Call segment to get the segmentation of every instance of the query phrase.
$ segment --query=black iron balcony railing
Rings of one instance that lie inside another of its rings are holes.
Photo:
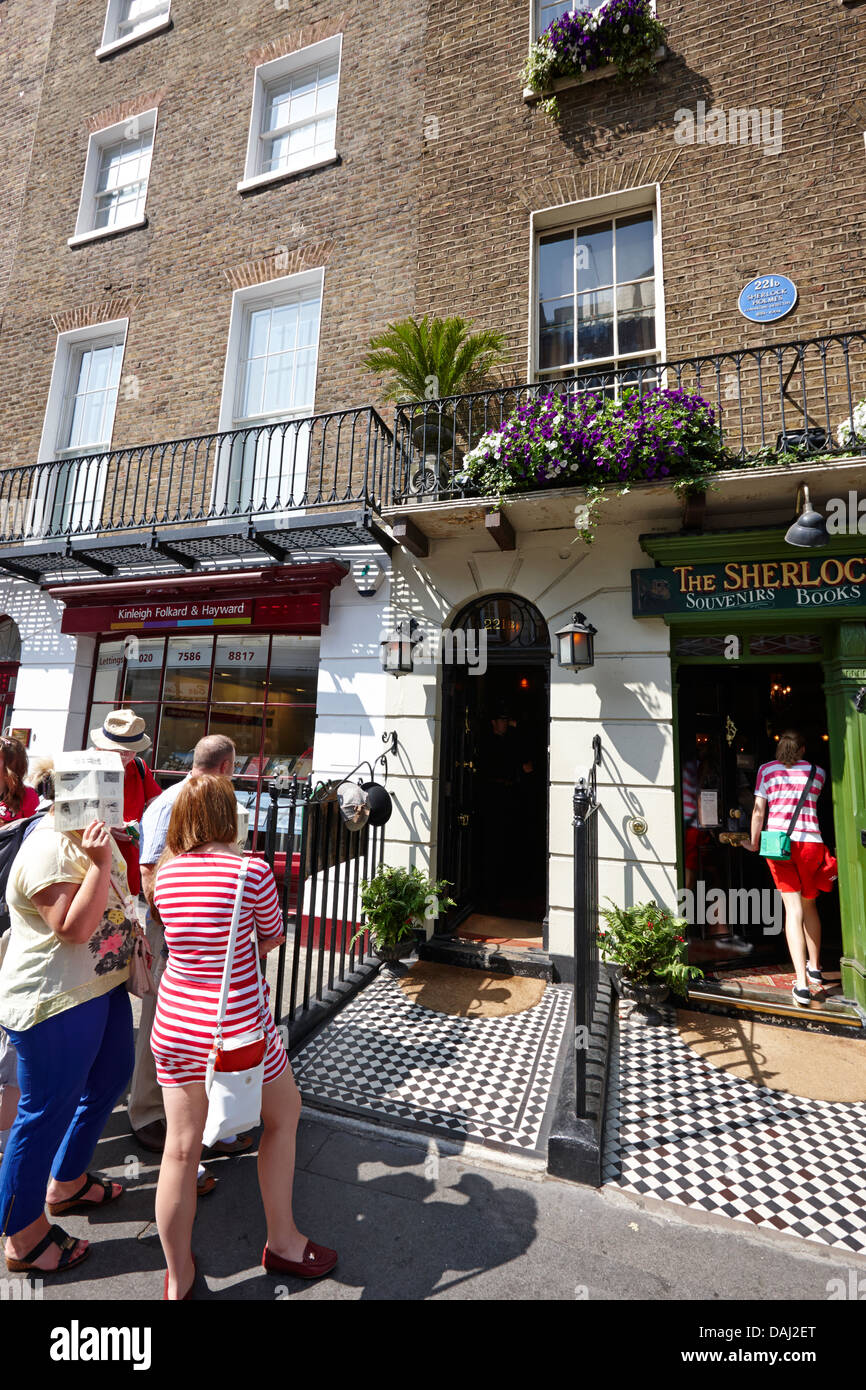
[[[0,470],[0,543],[65,540],[77,537],[217,521],[223,522],[291,512],[320,512],[349,504],[376,506],[382,493],[393,450],[392,432],[372,407],[358,408],[237,430],[120,449]]]
[[[612,369],[586,368],[574,376],[403,405],[396,411],[392,476],[388,489],[391,505],[477,495],[465,458],[486,435],[500,431],[519,408],[555,390],[574,405],[588,397],[618,401],[631,393],[642,397],[659,388],[674,388],[701,397],[712,407],[721,444],[726,452],[725,466],[744,466],[797,456],[818,458],[842,453],[866,455],[866,418],[846,440],[845,426],[866,394],[866,329],[820,338],[661,362]]]
[[[388,506],[477,495],[465,459],[486,435],[500,430],[518,408],[555,390],[569,400],[619,400],[631,393],[643,397],[657,388],[677,388],[706,400],[713,409],[725,466],[748,466],[757,462],[866,454],[866,410],[856,408],[866,397],[866,330],[613,370],[589,368],[570,378],[504,387],[396,407],[393,432],[371,405],[258,426],[0,469],[0,545],[31,542],[39,549],[61,550],[75,539],[179,528],[204,529],[217,522],[225,529],[247,528],[262,518],[312,517],[349,506],[377,512]]]

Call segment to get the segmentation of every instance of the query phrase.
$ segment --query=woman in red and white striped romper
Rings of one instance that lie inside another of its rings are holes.
[[[791,856],[789,860],[767,860],[767,865],[784,904],[786,937],[795,973],[795,981],[792,991],[794,1003],[807,1008],[811,1001],[811,986],[823,990],[823,978],[820,965],[821,925],[817,904],[818,892],[829,891],[827,860],[834,864],[823,843],[817,815],[817,801],[826,779],[825,770],[817,768],[791,832]],[[805,739],[797,730],[785,730],[778,740],[775,760],[764,764],[758,770],[751,826],[751,840],[743,847],[758,853],[766,814],[769,808],[768,830],[788,833],[791,820],[808,780],[812,764],[805,760]]]
[[[215,1035],[220,991],[238,882],[237,804],[229,778],[203,774],[185,783],[173,806],[165,853],[155,873],[152,904],[164,924],[169,959],[160,984],[151,1042],[165,1105],[167,1133],[156,1198],[156,1220],[168,1267],[163,1297],[177,1299],[191,1296],[196,1270],[190,1244],[196,1203],[196,1176],[208,1106],[205,1084],[207,1061]],[[264,1129],[259,1146],[259,1181],[267,1222],[267,1239],[262,1261],[267,1272],[317,1278],[336,1265],[336,1253],[309,1240],[297,1230],[292,1213],[295,1137],[302,1102],[268,1007],[260,1008],[252,931],[260,956],[284,942],[281,910],[272,871],[262,860],[249,860],[223,1032],[226,1039],[265,1027],[266,1043],[262,1111]]]

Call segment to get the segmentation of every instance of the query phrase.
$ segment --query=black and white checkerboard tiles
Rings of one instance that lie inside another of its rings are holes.
[[[397,1126],[536,1155],[544,1150],[544,1123],[551,1098],[555,1068],[568,1017],[570,993],[561,987],[548,985],[539,1004],[528,1011],[499,1018],[464,1018],[435,1012],[410,1001],[389,972],[385,970],[292,1059],[296,1080],[305,1099],[352,1113],[386,1117]]]

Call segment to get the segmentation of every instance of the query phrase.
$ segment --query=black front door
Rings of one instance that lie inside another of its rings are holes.
[[[478,666],[456,665],[444,667],[438,850],[439,876],[448,879],[456,904],[442,925],[453,931],[471,912],[541,923],[547,911],[547,835],[550,648],[546,625],[538,612],[523,600],[504,594],[475,602],[453,626],[484,635]]]

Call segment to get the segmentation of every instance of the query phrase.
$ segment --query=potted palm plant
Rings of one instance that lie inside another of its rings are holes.
[[[410,317],[389,324],[385,331],[371,338],[363,365],[368,371],[385,377],[384,400],[413,405],[410,429],[414,446],[426,457],[435,454],[438,460],[454,448],[454,437],[460,426],[460,410],[441,403],[444,398],[458,396],[482,388],[490,379],[491,371],[504,360],[504,335],[491,330],[472,331],[472,323],[456,315],[443,318],[425,315],[421,320]],[[420,491],[438,482],[437,472],[424,465],[412,479],[413,490]]]
[[[670,991],[686,998],[689,980],[702,976],[703,972],[685,961],[685,919],[676,917],[654,901],[637,904],[628,908],[619,908],[608,899],[612,907],[599,909],[606,925],[599,927],[598,938],[602,960],[616,967],[611,973],[616,988],[623,998],[631,1002],[638,1015],[649,1022],[659,1022],[657,1006],[667,1000]]]
[[[375,954],[385,961],[396,961],[411,952],[415,930],[423,925],[425,918],[438,916],[442,909],[454,904],[444,891],[449,885],[445,880],[433,881],[416,867],[406,869],[381,864],[373,877],[362,884],[361,905],[367,921],[353,936],[350,947],[369,929]]]

